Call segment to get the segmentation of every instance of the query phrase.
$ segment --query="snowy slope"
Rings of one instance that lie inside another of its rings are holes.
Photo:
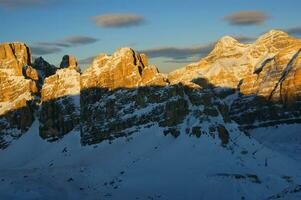
[[[237,131],[231,133],[231,141],[226,148],[220,145],[220,140],[204,134],[199,138],[182,134],[177,138],[170,136],[164,136],[162,129],[155,126],[145,129],[129,137],[122,137],[111,142],[106,141],[94,146],[81,146],[79,133],[74,131],[57,142],[49,143],[41,139],[37,134],[39,125],[36,120],[29,132],[6,149],[0,152],[0,179],[1,183],[0,192],[0,199],[173,199],[263,199],[272,198],[279,193],[285,199],[301,199],[301,192],[290,192],[298,190],[298,186],[301,182],[301,161],[290,157],[267,146],[259,144],[256,140],[248,137]]]
[[[272,127],[257,128],[250,131],[250,134],[255,138],[261,143],[269,148],[282,153],[294,159],[301,161],[301,124],[284,124]]]

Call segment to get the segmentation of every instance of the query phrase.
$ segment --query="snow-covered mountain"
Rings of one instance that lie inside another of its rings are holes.
[[[301,199],[301,140],[299,132],[301,112],[300,107],[301,85],[300,78],[301,66],[300,57],[301,41],[280,31],[273,30],[261,36],[254,44],[242,44],[228,36],[223,37],[208,56],[195,63],[166,75],[159,72],[156,66],[148,64],[147,55],[140,54],[129,48],[120,48],[113,55],[100,54],[84,72],[80,71],[75,57],[67,55],[63,57],[60,67],[54,67],[39,57],[33,64],[30,49],[23,43],[0,44],[0,51],[0,166],[0,199],[190,199]]]
[[[167,77],[171,83],[177,83],[181,82],[187,85],[193,84],[193,80],[201,77],[205,79],[216,88],[216,92],[226,97],[225,101],[229,107],[231,118],[243,126],[243,128],[248,128],[273,125],[281,123],[299,123],[301,114],[300,103],[301,81],[300,77],[301,69],[301,57],[300,53],[301,45],[301,40],[292,37],[283,31],[272,30],[261,36],[252,44],[241,44],[233,38],[227,36],[218,41],[213,51],[206,57],[196,63],[170,73]]]

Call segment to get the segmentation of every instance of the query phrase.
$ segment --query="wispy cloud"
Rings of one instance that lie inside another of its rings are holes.
[[[66,38],[62,41],[71,45],[82,45],[94,43],[98,41],[98,39],[93,37],[85,36],[71,36]]]
[[[57,47],[43,46],[32,46],[30,47],[33,54],[36,55],[45,55],[55,53],[57,53],[61,51],[61,49]]]
[[[145,53],[148,57],[153,58],[164,57],[162,58],[178,59],[176,60],[186,59],[195,56],[200,56],[209,53],[212,49],[214,45],[214,43],[209,43],[211,44],[197,46],[189,47],[164,47],[149,49],[139,51],[142,53]]]
[[[13,9],[26,8],[31,7],[44,6],[48,4],[50,4],[56,2],[60,2],[57,0],[0,0],[0,7],[3,7],[7,9]]]
[[[0,6],[3,7],[11,9],[11,8],[26,7],[36,6],[41,4],[44,2],[41,0],[0,0]]]
[[[263,23],[268,19],[268,15],[265,13],[261,11],[249,10],[245,10],[247,11],[241,11],[233,13],[224,17],[224,21],[225,20],[232,25],[244,26],[247,25],[259,25]]]
[[[43,46],[49,46],[64,47],[71,47],[71,44],[62,42],[54,42],[56,41],[51,42],[45,41],[40,41],[42,42],[37,42],[33,43],[36,45]]]
[[[169,59],[164,61],[164,63],[169,63],[184,64],[193,63],[199,61],[200,59],[200,57],[191,57],[193,58],[185,59],[179,59],[181,60],[177,59]]]
[[[285,30],[288,34],[296,36],[301,36],[301,27],[292,27],[294,28],[290,28]]]
[[[85,45],[97,42],[99,39],[93,37],[85,36],[70,36],[63,39],[54,41],[44,41],[34,42],[33,48],[34,47],[36,51],[35,52],[33,51],[36,55],[41,55],[50,54],[58,52],[63,48],[68,48],[78,46]]]
[[[71,47],[80,45],[84,45],[94,43],[98,41],[99,39],[93,37],[87,36],[68,36],[70,37],[66,37],[66,38],[54,41],[49,41],[35,42],[35,44],[40,45],[45,45],[61,47]]]
[[[239,36],[235,36],[233,37],[241,43],[249,43],[254,41],[258,38],[249,36],[237,35]]]
[[[81,59],[77,62],[79,63],[77,64],[86,65],[91,64],[93,60],[96,56],[92,56],[87,58]]]
[[[140,25],[144,23],[145,22],[145,18],[142,16],[135,14],[108,14],[104,15],[101,15],[93,17],[93,20],[96,25],[105,28],[114,28],[127,27]]]

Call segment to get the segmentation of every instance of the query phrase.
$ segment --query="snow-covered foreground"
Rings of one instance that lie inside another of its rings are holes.
[[[281,148],[272,148],[268,145],[262,145],[255,140],[239,133],[230,135],[232,140],[226,148],[221,146],[218,138],[213,139],[211,136],[203,135],[199,138],[182,134],[177,138],[170,136],[165,136],[160,128],[153,126],[129,137],[120,138],[110,142],[106,141],[100,144],[92,146],[81,146],[79,132],[73,132],[58,142],[49,143],[39,138],[38,133],[38,122],[35,122],[29,132],[9,146],[9,148],[0,151],[0,199],[136,199],[251,199],[301,199],[301,167],[301,160],[291,155],[291,149],[282,153]],[[254,130],[256,138],[260,138],[258,130]]]
[[[250,134],[255,138],[261,143],[269,148],[287,155],[294,159],[301,161],[301,125],[299,124],[294,124],[290,125],[280,125],[272,128],[266,127],[268,128],[258,128],[251,131]]]

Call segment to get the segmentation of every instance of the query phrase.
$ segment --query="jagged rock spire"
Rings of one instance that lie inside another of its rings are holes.
[[[61,62],[60,67],[61,68],[65,68],[74,69],[78,71],[80,71],[80,70],[78,66],[77,60],[74,56],[68,55],[64,55]]]

